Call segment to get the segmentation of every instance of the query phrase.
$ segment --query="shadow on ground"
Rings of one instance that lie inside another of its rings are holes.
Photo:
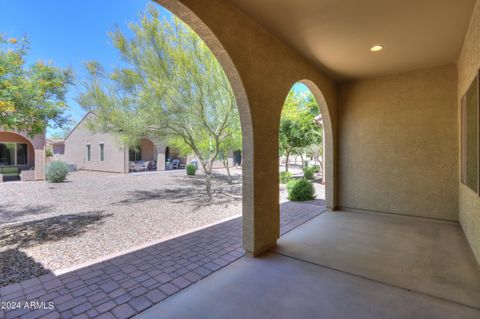
[[[24,206],[21,210],[11,209],[12,205],[2,205],[0,208],[0,225],[4,224],[13,223],[19,221],[26,216],[33,216],[50,212],[54,209],[52,205],[46,206],[48,205],[28,206]]]
[[[50,273],[50,271],[20,250],[20,249],[50,242],[58,241],[64,238],[74,237],[86,232],[89,228],[102,223],[104,218],[111,216],[111,214],[104,214],[103,211],[92,211],[83,213],[64,215],[5,226],[0,228],[0,287]]]
[[[43,219],[5,226],[0,228],[0,247],[12,246],[16,248],[28,247],[33,246],[47,242],[56,241],[69,237],[75,237],[85,232],[91,227],[96,224],[103,223],[104,218],[111,216],[111,214],[106,215],[103,211],[92,211],[83,213],[62,215]]]
[[[0,287],[19,282],[51,273],[51,271],[43,267],[43,265],[37,262],[32,258],[17,248],[0,251]]]
[[[156,189],[147,191],[141,190],[132,191],[127,193],[129,197],[113,204],[115,205],[126,205],[155,200],[167,200],[174,204],[195,203],[195,210],[206,206],[232,203],[237,201],[241,201],[242,197],[241,177],[235,176],[232,184],[228,184],[226,176],[219,174],[213,174],[212,191],[213,189],[212,201],[208,201],[205,188],[205,181],[203,176],[195,176],[191,177],[185,176],[178,179],[178,187],[167,189]]]

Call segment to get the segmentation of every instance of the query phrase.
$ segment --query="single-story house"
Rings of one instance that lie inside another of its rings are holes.
[[[62,146],[62,141],[58,141],[54,144],[57,154],[52,154],[59,159],[74,166],[79,170],[86,170],[110,172],[127,173],[130,171],[129,162],[147,161],[151,163],[150,169],[154,167],[153,163],[156,163],[156,169],[161,170],[165,168],[165,151],[166,147],[159,141],[153,141],[147,138],[141,139],[137,148],[133,149],[121,143],[113,134],[106,132],[100,132],[92,131],[88,126],[88,121],[95,121],[96,116],[94,113],[88,112],[65,138]],[[59,154],[62,149],[64,154]]]
[[[175,150],[159,140],[155,140],[147,138],[140,139],[138,146],[134,148],[129,147],[121,143],[112,133],[92,131],[88,126],[88,121],[95,121],[96,115],[90,111],[84,116],[63,141],[58,141],[52,142],[51,147],[53,151],[53,158],[63,161],[74,166],[79,170],[86,170],[110,172],[127,173],[132,170],[132,163],[143,163],[148,162],[148,170],[165,170],[182,167],[188,162],[195,159],[194,157],[188,158],[181,157]],[[213,167],[222,167],[222,163],[219,160]],[[229,163],[233,164],[232,154],[229,159]],[[173,163],[182,165],[171,165]]]

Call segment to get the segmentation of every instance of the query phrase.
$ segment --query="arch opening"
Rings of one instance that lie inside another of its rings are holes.
[[[33,142],[30,139],[15,132],[5,131],[0,131],[0,167],[17,167],[21,170],[26,170],[31,168],[35,166],[35,154]]]
[[[315,199],[317,203],[330,209],[335,209],[333,158],[333,135],[330,114],[325,98],[316,84],[309,80],[303,79],[293,84],[282,108],[279,130],[280,195],[280,201],[297,200],[295,191],[287,191],[287,184],[290,180],[307,179],[313,187],[315,196],[304,195],[300,200],[311,200]],[[293,187],[294,181],[289,188]]]
[[[209,48],[221,66],[228,80],[234,94],[239,114],[242,139],[242,149],[240,153],[236,149],[237,155],[236,159],[231,159],[237,163],[241,163],[242,171],[242,207],[243,229],[243,245],[247,252],[252,252],[255,250],[253,225],[254,215],[254,197],[253,180],[254,176],[253,143],[253,128],[248,98],[239,73],[234,63],[220,41],[209,27],[190,9],[177,0],[153,0],[157,3],[175,15],[191,28],[205,43]]]

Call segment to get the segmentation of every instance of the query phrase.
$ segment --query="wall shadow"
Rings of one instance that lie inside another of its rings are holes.
[[[52,273],[49,269],[44,268],[42,264],[37,262],[33,258],[16,248],[0,251],[0,287],[2,287],[47,274]]]

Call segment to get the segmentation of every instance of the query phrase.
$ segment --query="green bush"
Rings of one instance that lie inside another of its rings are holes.
[[[291,172],[286,171],[282,171],[281,173],[280,171],[280,183],[285,184],[289,182],[292,179],[293,175]]]
[[[191,175],[192,176],[196,174],[197,166],[193,164],[189,164],[187,165],[186,166],[186,171],[187,175]]]
[[[315,170],[315,168],[313,167],[305,167],[303,168],[304,176],[305,178],[311,180],[314,178]]]
[[[51,182],[52,183],[59,183],[64,181],[68,175],[69,169],[68,165],[66,163],[59,161],[52,161],[46,168],[46,175],[47,181]]]
[[[46,154],[45,152],[46,157],[53,157],[54,153],[53,155],[53,151],[52,148],[48,147],[50,148],[46,148]]]
[[[311,167],[315,169],[315,173],[319,173],[320,171],[320,165],[312,165]]]
[[[296,180],[291,180],[287,185],[288,199],[292,201],[300,201],[313,200],[315,197],[315,190],[313,184],[309,181],[304,178]]]

